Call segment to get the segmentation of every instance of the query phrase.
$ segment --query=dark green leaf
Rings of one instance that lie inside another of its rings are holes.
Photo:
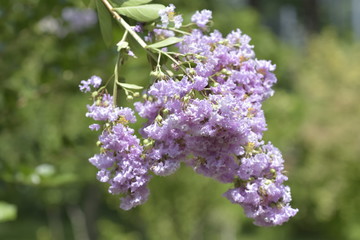
[[[96,0],[96,4],[98,16],[100,27],[101,33],[106,46],[110,47],[112,44],[112,21],[111,16],[108,10],[101,0]]]
[[[144,89],[142,88],[144,87],[133,84],[118,82],[119,85],[124,88],[129,89],[133,89],[137,90]]]
[[[82,1],[86,7],[88,7],[93,6],[94,2],[94,0],[82,0]]]
[[[170,37],[166,39],[155,43],[150,45],[147,45],[147,48],[159,48],[157,49],[169,46],[177,43],[182,41],[183,39],[175,37]]]
[[[90,2],[90,0],[82,0],[82,1],[86,7],[87,6],[88,6]]]
[[[121,15],[123,15],[140,22],[149,22],[154,20],[158,18],[159,16],[159,10],[163,9],[166,7],[164,5],[158,4],[147,4],[145,5],[116,8],[114,9]]]

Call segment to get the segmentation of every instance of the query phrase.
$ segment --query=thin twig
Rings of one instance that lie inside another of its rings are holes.
[[[142,48],[146,48],[147,46],[147,44],[145,42],[133,29],[115,10],[110,3],[106,0],[101,0],[108,9],[115,19],[126,29],[139,44]]]

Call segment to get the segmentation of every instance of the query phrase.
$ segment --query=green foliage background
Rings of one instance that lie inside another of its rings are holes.
[[[258,58],[271,59],[277,66],[278,82],[275,95],[264,104],[269,130],[264,137],[283,151],[293,194],[293,206],[300,210],[297,216],[282,226],[271,228],[260,228],[252,225],[251,221],[245,218],[241,208],[232,204],[220,195],[229,187],[195,174],[185,166],[175,174],[166,178],[154,177],[150,185],[151,197],[146,204],[128,212],[120,210],[118,198],[107,194],[106,187],[95,180],[96,169],[86,160],[97,151],[95,144],[97,135],[88,130],[89,120],[84,117],[89,99],[78,91],[78,83],[94,74],[106,79],[111,76],[116,56],[116,48],[106,48],[99,33],[98,25],[85,31],[60,37],[39,31],[37,23],[46,16],[60,17],[63,7],[84,7],[81,1],[60,0],[54,1],[37,0],[19,1],[4,0],[0,7],[0,227],[0,239],[20,240],[35,239],[115,240],[204,239],[244,240],[267,239],[346,239],[353,240],[360,239],[360,194],[357,187],[360,182],[358,158],[360,154],[360,109],[358,105],[360,98],[360,43],[341,38],[336,28],[324,28],[319,32],[308,37],[305,46],[295,48],[282,42],[267,28],[262,25],[261,15],[252,8],[228,8],[219,1],[172,1],[187,20],[196,9],[209,8],[214,12],[215,27],[225,34],[236,27],[251,36]],[[128,61],[124,68],[124,78],[133,83],[146,85],[150,69],[140,48],[133,48],[139,59]],[[120,40],[122,28],[114,26],[114,39]],[[132,105],[122,97],[123,105]],[[170,4],[165,0],[158,3]]]

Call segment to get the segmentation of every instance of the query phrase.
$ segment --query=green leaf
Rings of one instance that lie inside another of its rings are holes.
[[[153,44],[147,45],[147,48],[157,48],[157,49],[169,46],[177,43],[182,41],[183,39],[175,37],[170,37],[166,39],[155,43]]]
[[[149,3],[150,2],[152,2],[152,0],[125,0],[123,4],[122,3],[122,7],[135,6],[137,6]]]
[[[120,7],[137,6],[151,2],[153,1],[151,0],[111,0],[110,2],[114,3],[113,4],[113,6]]]
[[[88,6],[90,1],[91,0],[82,0],[83,4],[86,6]]]
[[[93,0],[82,0],[82,1],[86,7],[88,7],[92,4]]]
[[[16,219],[17,211],[17,207],[15,205],[4,202],[0,202],[0,222],[3,222],[12,220]]]
[[[133,89],[137,90],[144,89],[142,88],[144,87],[133,84],[125,83],[118,82],[119,85],[124,88],[129,89]]]
[[[96,0],[96,4],[98,16],[100,27],[101,33],[106,46],[110,47],[112,44],[112,19],[110,14],[108,10],[101,0]]]
[[[160,4],[147,4],[143,5],[137,6],[132,6],[116,8],[114,9],[121,15],[123,15],[139,22],[149,22],[155,20],[159,17],[159,10],[163,9],[166,7],[164,5]]]

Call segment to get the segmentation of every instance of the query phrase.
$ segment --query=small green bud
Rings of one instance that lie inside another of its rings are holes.
[[[125,98],[128,100],[133,100],[133,96],[129,95]]]
[[[165,108],[164,110],[163,108],[163,114],[165,115],[169,114],[169,109]]]
[[[162,79],[166,79],[166,77],[167,75],[162,72],[159,73],[159,78]]]
[[[140,96],[139,92],[136,92],[132,95],[135,97],[139,97]]]
[[[99,148],[102,144],[101,141],[97,141],[96,144]]]
[[[154,77],[158,77],[158,73],[160,72],[156,71],[151,71],[150,74],[150,76]]]
[[[184,102],[188,102],[191,98],[190,96],[185,96],[184,98]]]
[[[95,90],[92,94],[93,99],[94,98],[98,96],[98,92],[96,91]]]
[[[277,171],[273,168],[271,168],[270,171],[270,173],[275,174],[276,172]]]
[[[168,70],[166,70],[166,72],[168,76],[173,77],[174,75],[174,73],[172,71]]]
[[[196,72],[192,67],[189,71],[189,74],[192,75],[196,74]]]
[[[264,183],[265,185],[269,185],[273,182],[272,181],[268,179],[267,180],[266,179]]]
[[[164,119],[159,115],[158,115],[155,120],[158,122],[160,122]]]
[[[101,104],[101,100],[99,98],[96,102],[96,106],[100,106]]]
[[[152,102],[154,100],[152,96],[149,96],[148,99],[148,101]]]
[[[143,94],[142,97],[144,100],[147,100],[148,96],[147,94]]]

